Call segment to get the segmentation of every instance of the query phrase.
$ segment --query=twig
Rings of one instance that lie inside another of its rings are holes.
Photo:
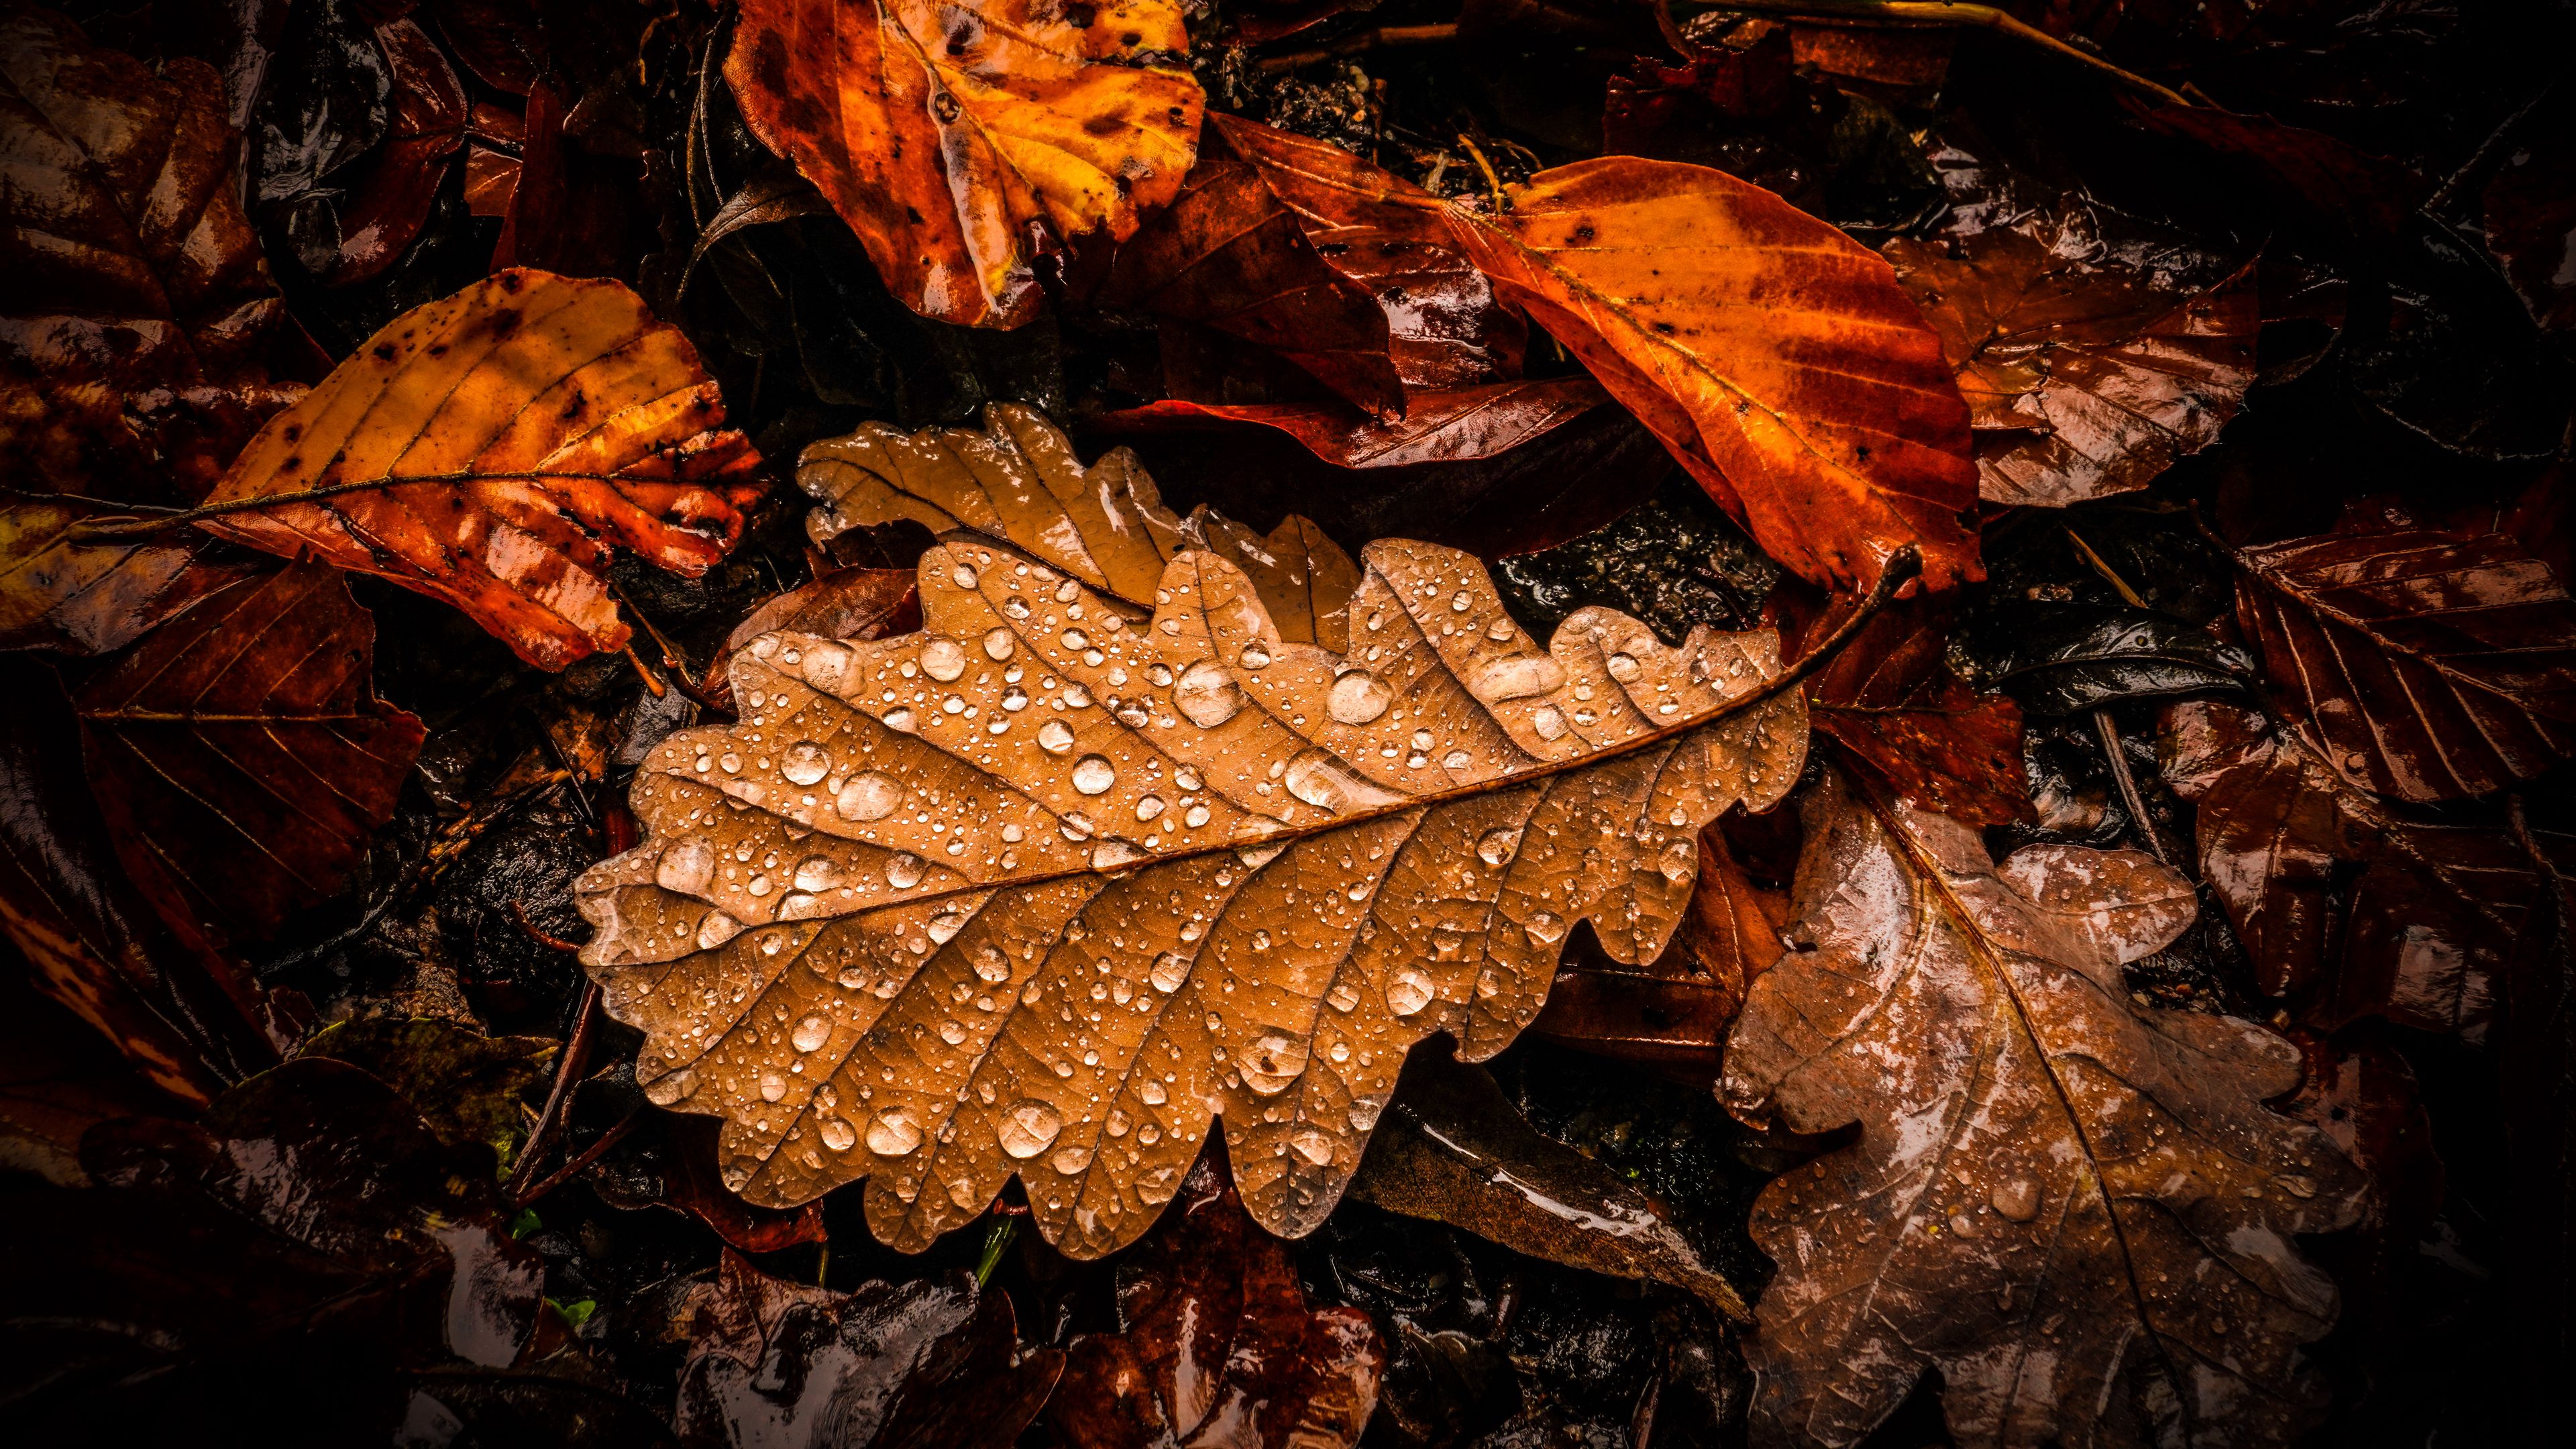
[[[2197,108],[2192,100],[2177,91],[2126,70],[2048,34],[1991,5],[1947,3],[1943,0],[1721,0],[1722,9],[1763,14],[1777,14],[1820,24],[1848,26],[1886,24],[1990,29],[2043,49],[2101,73],[2123,85],[2180,107]]]
[[[1488,160],[1470,137],[1461,132],[1457,138],[1480,169],[1489,187],[1494,208],[1497,215],[1511,209],[1498,176]]]
[[[596,982],[587,982],[580,1000],[572,1032],[565,1046],[552,1087],[509,1181],[508,1190],[513,1199],[521,1201],[527,1182],[560,1125],[573,1086],[587,1062],[601,990]]]
[[[525,913],[520,901],[514,897],[507,904],[508,909],[517,925],[532,939],[550,949],[571,953],[576,953],[582,949],[581,944],[553,936],[534,925]]]
[[[525,470],[492,471],[464,470],[449,473],[378,477],[319,485],[309,488],[233,499],[142,519],[119,520],[80,525],[73,530],[75,537],[88,538],[143,535],[216,517],[292,503],[313,501],[342,494],[418,484],[463,483],[505,480],[555,480],[617,482],[635,481],[622,475],[585,472]]]
[[[2107,708],[2097,706],[2091,712],[2092,721],[2104,747],[2115,782],[2139,834],[2143,836],[2153,854],[2169,867],[2173,864],[2154,822],[2148,812],[2125,757],[2120,734]]]
[[[630,642],[624,649],[624,653],[652,696],[658,699],[664,697],[668,692],[666,684],[647,667]]]
[[[2122,599],[2130,606],[2143,609],[2150,607],[2141,595],[2086,542],[2070,526],[2064,529],[2068,538],[2089,565],[2110,584]]]
[[[615,1123],[592,1144],[525,1192],[513,1196],[513,1206],[525,1207],[539,1200],[593,1163],[632,1130],[641,1117],[643,1108],[639,1105]]]
[[[1384,26],[1350,35],[1329,45],[1261,59],[1259,69],[1265,73],[1273,74],[1328,60],[1362,53],[1375,48],[1441,44],[1455,40],[1459,26],[1449,23],[1402,26]]]

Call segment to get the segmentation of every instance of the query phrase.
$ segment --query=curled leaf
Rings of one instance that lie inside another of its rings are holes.
[[[1803,703],[1778,689],[1770,635],[1696,632],[1678,649],[1608,609],[1578,611],[1543,649],[1509,618],[1475,560],[1443,548],[1389,540],[1367,550],[1343,653],[1287,637],[1244,572],[1212,550],[1183,548],[1161,572],[1150,612],[997,542],[959,533],[922,558],[922,634],[862,645],[770,634],[735,659],[739,726],[673,735],[640,770],[633,800],[648,840],[583,878],[582,908],[601,928],[583,955],[615,1016],[647,1031],[638,1077],[658,1103],[725,1117],[725,1181],[756,1203],[792,1205],[862,1176],[876,1234],[908,1250],[977,1215],[1015,1172],[1027,1181],[1036,1226],[1068,1253],[1093,1258],[1135,1239],[1170,1198],[1221,1114],[1248,1206],[1274,1232],[1302,1235],[1338,1200],[1412,1043],[1447,1030],[1471,1060],[1498,1052],[1537,1013],[1565,936],[1588,918],[1618,960],[1652,958],[1688,900],[1698,827],[1739,799],[1763,806],[1789,788],[1804,750]]]
[[[1378,420],[1332,403],[1229,404],[1168,400],[1107,415],[1098,421],[1111,429],[1185,425],[1195,419],[1256,424],[1284,432],[1319,457],[1345,468],[1379,468],[1484,458],[1507,452],[1609,400],[1598,384],[1587,378],[1559,378],[1536,381],[1525,380],[1414,394],[1400,420]]]

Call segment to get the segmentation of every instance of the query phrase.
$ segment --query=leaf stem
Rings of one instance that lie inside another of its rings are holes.
[[[560,1058],[554,1083],[508,1183],[507,1192],[513,1201],[523,1206],[537,1194],[528,1190],[529,1181],[563,1118],[573,1084],[587,1062],[602,992],[596,981],[586,982],[572,1031]]]
[[[2173,862],[2146,807],[2125,756],[2121,736],[2107,708],[2097,706],[2091,712],[2091,718],[2104,749],[2112,775],[2137,833],[2142,836],[2157,859],[2170,867]]]
[[[71,531],[76,538],[118,537],[149,534],[217,517],[292,503],[314,501],[342,494],[416,484],[455,484],[508,479],[616,482],[633,480],[621,474],[544,470],[500,471],[462,470],[449,473],[376,477],[335,482],[303,489],[232,499],[148,517],[84,524]]]
[[[1821,24],[1854,26],[1887,23],[1907,25],[1989,29],[2074,61],[2132,89],[2179,107],[2198,108],[2187,96],[2050,35],[1991,5],[1950,3],[1946,0],[1722,0],[1721,9],[1764,14],[1776,14]]]

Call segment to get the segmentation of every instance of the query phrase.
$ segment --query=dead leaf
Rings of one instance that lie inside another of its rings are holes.
[[[2335,533],[2241,550],[2237,618],[2261,657],[2264,678],[2284,707],[2312,729],[2332,764],[2379,793],[2424,803],[2485,794],[2537,776],[2576,752],[2576,600],[2516,538],[2501,534],[2465,537],[2420,528],[2363,526],[2351,521]]]
[[[893,1449],[1004,1449],[1035,1416],[1058,1381],[1065,1355],[1052,1348],[1019,1349],[1010,1299],[1000,1292],[982,1292],[962,1271],[899,1285],[873,1281],[847,1294],[768,1277],[732,1251],[725,1251],[714,1283],[699,1286],[690,1307],[690,1354],[682,1372],[673,1426],[688,1449],[795,1449],[824,1445]]]
[[[1414,1060],[1351,1188],[1356,1197],[1398,1214],[1449,1224],[1532,1257],[1609,1276],[1663,1282],[1702,1299],[1719,1314],[1740,1322],[1750,1317],[1739,1294],[1674,1225],[1670,1208],[1580,1151],[1539,1134],[1482,1068],[1434,1052]]]
[[[2404,1056],[2374,1035],[2323,1037],[2302,1030],[2291,1033],[2304,1055],[2304,1079],[2297,1093],[2277,1106],[2286,1115],[2312,1125],[2365,1176],[2368,1186],[2362,1213],[2351,1232],[2326,1240],[2319,1254],[2353,1298],[2345,1308],[2379,1336],[2399,1331],[2405,1310],[2393,1291],[2403,1260],[2419,1253],[2444,1201],[2446,1170],[2435,1148],[2433,1121],[2418,1093],[2417,1078]]]
[[[821,572],[803,586],[774,596],[755,608],[728,636],[708,668],[704,689],[711,699],[730,708],[731,702],[726,676],[733,656],[765,633],[787,630],[835,640],[872,640],[919,629],[913,570],[846,567]]]
[[[2546,331],[2564,333],[2576,329],[2576,149],[2567,138],[2576,125],[2576,102],[2563,82],[2530,118],[2483,189],[2480,212],[2486,243],[2538,324]]]
[[[1284,432],[1319,457],[1345,468],[1381,468],[1492,457],[1513,449],[1609,400],[1606,393],[1588,377],[1506,382],[1413,395],[1402,418],[1384,422],[1349,408],[1328,403],[1224,404],[1169,400],[1107,414],[1093,421],[1108,430],[1146,430],[1204,419],[1261,425]]]
[[[152,1089],[88,1024],[14,974],[0,978],[0,1172],[23,1174],[66,1188],[90,1185],[79,1159],[79,1143],[87,1128],[101,1121],[180,1110],[183,1104]]]
[[[181,57],[156,70],[115,51],[92,47],[79,26],[52,10],[14,6],[0,21],[0,141],[13,178],[0,202],[0,259],[13,279],[8,302],[0,305],[0,446],[22,478],[46,490],[158,502],[193,502],[268,413],[292,401],[300,388],[272,384],[260,354],[284,309],[236,190],[239,137],[229,122],[222,77],[204,61]]]
[[[1169,0],[1122,0],[1104,7],[1061,8],[1031,0],[970,0],[944,6],[909,0],[747,0],[724,69],[752,132],[816,185],[858,236],[893,295],[923,316],[961,325],[1016,326],[1030,317],[1040,295],[1031,268],[1031,233],[1043,224],[1065,241],[1102,229],[1120,241],[1135,233],[1142,215],[1174,198],[1193,159],[1204,97],[1182,58],[1190,46],[1180,7]]]
[[[693,577],[722,557],[741,533],[741,508],[759,493],[758,458],[741,434],[723,429],[723,405],[691,346],[621,284],[511,269],[394,319],[296,407],[271,420],[215,488],[207,503],[235,507],[200,526],[270,552],[374,574],[457,606],[531,662],[553,670],[629,638],[602,573],[616,544],[661,567]]]
[[[1981,694],[1959,677],[1945,656],[1956,613],[1938,598],[1909,600],[1870,619],[1850,646],[1816,674],[1808,688],[1811,723],[1840,746],[1845,758],[1905,802],[1976,826],[2030,820],[2032,808],[2023,752],[2021,710],[2011,697],[1997,692]],[[1845,594],[1816,603],[1800,591],[1776,591],[1771,605],[1794,652],[1806,637],[1822,637],[1851,614],[1858,601]]]
[[[339,236],[330,264],[316,274],[324,286],[344,286],[375,276],[394,264],[419,234],[458,151],[464,146],[469,110],[467,97],[452,67],[418,22],[399,18],[377,24],[373,34],[392,78],[390,128],[378,153],[346,201],[333,209]]]
[[[2072,197],[2001,223],[1925,240],[1895,239],[1883,251],[1941,339],[1978,431],[1979,496],[1992,503],[2058,507],[2144,487],[2170,464],[2215,442],[2253,380],[2259,309],[2251,263],[2232,266],[2184,243],[2111,238],[2100,215]]]
[[[996,403],[986,408],[984,433],[932,428],[908,435],[879,422],[808,447],[799,458],[797,483],[821,505],[807,517],[808,535],[819,549],[848,528],[910,520],[941,534],[964,527],[1013,544],[1091,588],[1131,601],[1152,597],[1171,558],[1193,546],[1217,552],[1250,575],[1274,626],[1289,641],[1343,650],[1349,628],[1342,608],[1360,574],[1345,552],[1308,520],[1292,514],[1265,538],[1201,506],[1185,519],[1171,512],[1132,452],[1117,448],[1085,468],[1062,434],[1034,408]]]
[[[488,1037],[452,1021],[435,1018],[382,1018],[334,1023],[302,1044],[297,1056],[329,1058],[359,1067],[402,1094],[441,1142],[455,1149],[478,1143],[492,1148],[497,1163],[508,1163],[525,1130],[522,1097],[543,1075],[559,1044],[548,1038],[520,1036]]]
[[[1812,1134],[1859,1122],[1860,1139],[1772,1182],[1755,1205],[1753,1237],[1781,1266],[1757,1308],[1755,1420],[1771,1438],[1853,1444],[1937,1370],[1949,1429],[1961,1445],[2288,1443],[2307,1416],[2296,1348],[2326,1331],[2337,1306],[2332,1282],[2298,1256],[2293,1237],[2346,1225],[2358,1209],[2359,1177],[2315,1130],[2263,1109],[2300,1080],[2297,1049],[2261,1028],[2225,1017],[2133,1009],[2120,967],[2172,941],[2196,913],[2191,885],[2142,853],[2041,844],[1993,865],[1975,832],[1943,817],[1882,805],[1833,775],[1808,801],[1808,845],[1797,887],[1806,942],[1757,982],[1730,1039],[1723,1097],[1737,1113]]]
[[[732,667],[739,726],[674,734],[640,770],[634,800],[647,842],[585,876],[578,894],[600,930],[584,953],[613,1015],[648,1032],[638,1077],[659,1104],[726,1117],[725,1181],[755,1203],[791,1205],[864,1175],[870,1224],[882,1240],[911,1251],[980,1212],[1015,1171],[1027,1180],[1036,1225],[1068,1254],[1097,1258],[1143,1233],[1223,1114],[1252,1212],[1273,1231],[1302,1236],[1332,1208],[1412,1043],[1445,1029],[1472,1060],[1498,1052],[1536,1013],[1566,933],[1591,918],[1616,959],[1651,959],[1688,901],[1698,826],[1741,798],[1765,805],[1788,789],[1804,752],[1804,705],[1775,688],[1771,636],[1697,631],[1677,650],[1612,610],[1577,611],[1545,650],[1511,621],[1473,558],[1426,544],[1378,542],[1349,606],[1349,655],[1285,638],[1243,572],[1216,552],[1185,548],[1163,569],[1151,612],[987,538],[954,533],[921,560],[923,634],[856,646],[787,633],[763,637]]]
[[[371,685],[375,625],[337,572],[318,564],[299,564],[236,582],[159,629],[80,686],[75,696],[90,777],[125,867],[181,936],[203,935],[213,947],[267,939],[292,914],[333,894],[387,818],[425,735],[419,718],[376,700]]]
[[[1367,1313],[1348,1307],[1309,1308],[1287,1247],[1254,1228],[1213,1152],[1202,1157],[1180,1186],[1177,1203],[1160,1230],[1118,1269],[1118,1333],[1079,1337],[1066,1352],[1063,1378],[1047,1408],[1049,1426],[1077,1449],[1132,1449],[1180,1443],[1206,1449],[1265,1449],[1278,1444],[1340,1449],[1356,1442],[1375,1405],[1386,1358]]]
[[[242,575],[243,567],[202,557],[221,546],[198,534],[135,540],[84,540],[77,531],[102,511],[84,504],[0,494],[0,649],[47,648],[78,655],[100,655],[120,649],[167,618]]]

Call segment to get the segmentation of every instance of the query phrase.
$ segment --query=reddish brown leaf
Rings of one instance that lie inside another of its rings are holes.
[[[2327,225],[2369,237],[2394,236],[2428,185],[2394,161],[2367,153],[2322,132],[2289,125],[2265,115],[2240,115],[2212,106],[2159,105],[2152,108],[2123,97],[2147,131],[2191,140],[2248,175],[2259,187]]]
[[[1485,458],[1505,453],[1609,400],[1606,393],[1588,377],[1498,383],[1412,395],[1402,418],[1380,421],[1348,407],[1328,403],[1231,405],[1171,400],[1103,415],[1094,424],[1110,434],[1189,425],[1201,419],[1261,425],[1288,434],[1320,458],[1346,468],[1378,468]]]
[[[708,667],[702,689],[719,702],[730,703],[729,663],[734,654],[763,634],[786,629],[838,640],[870,640],[911,632],[920,626],[914,570],[846,567],[819,574],[803,586],[763,601],[732,631]]]
[[[507,271],[393,320],[296,407],[274,419],[234,464],[209,501],[239,509],[203,520],[207,530],[288,557],[313,556],[454,603],[532,662],[551,669],[624,644],[629,634],[601,575],[619,543],[661,567],[694,577],[724,555],[742,530],[741,508],[759,493],[758,458],[741,434],[724,429],[721,398],[688,342],[619,282],[576,281],[542,272]]]
[[[803,1244],[827,1242],[827,1233],[819,1200],[794,1209],[762,1208],[747,1203],[721,1185],[714,1168],[716,1124],[703,1118],[673,1117],[665,1122],[669,1141],[661,1205],[695,1216],[736,1252],[768,1253]]]
[[[2576,141],[2576,90],[2562,81],[2525,122],[2482,192],[2481,213],[2487,245],[2540,326],[2555,333],[2576,330]]]
[[[457,151],[463,145],[468,116],[467,97],[451,66],[418,23],[403,18],[376,25],[375,38],[392,74],[391,126],[379,152],[352,197],[338,209],[339,247],[333,262],[318,275],[324,286],[344,286],[378,274],[395,262],[424,225]]]
[[[2517,539],[2500,534],[2466,537],[2415,528],[2353,528],[2349,531],[2246,549],[2239,554],[2238,620],[2262,658],[2264,678],[2288,711],[2313,730],[2333,766],[2383,794],[2421,803],[2485,794],[2538,775],[2576,752],[2576,600]]]
[[[1066,1351],[1063,1379],[1047,1407],[1048,1424],[1076,1449],[1140,1449],[1153,1445],[1185,1444],[1212,1449],[1258,1449],[1291,1444],[1326,1449],[1355,1443],[1374,1406],[1386,1358],[1367,1314],[1347,1306],[1309,1309],[1287,1246],[1258,1229],[1240,1206],[1217,1152],[1210,1151],[1191,1170],[1162,1224],[1118,1269],[1118,1333],[1085,1335]]]
[[[1170,0],[1123,0],[1100,11],[1089,5],[1061,8],[1034,0],[975,0],[939,5],[912,0],[750,0],[742,8],[724,71],[753,133],[815,184],[857,234],[894,296],[925,316],[963,325],[1015,326],[1031,317],[1040,295],[1030,268],[1032,230],[1042,223],[1066,241],[1101,229],[1120,241],[1134,233],[1143,214],[1173,199],[1193,158],[1203,100],[1197,81],[1177,59],[1190,45],[1179,7]]]
[[[2358,1300],[2347,1307],[2381,1333],[2395,1327],[2399,1307],[2391,1290],[2399,1263],[2415,1253],[2443,1203],[2446,1169],[2436,1152],[2431,1117],[2417,1095],[2416,1075],[2403,1057],[2385,1043],[2367,1035],[2325,1037],[2301,1029],[2290,1034],[2304,1055],[2305,1078],[2297,1092],[2277,1107],[2283,1114],[2312,1125],[2363,1174],[2368,1185],[2362,1213],[2353,1233],[2328,1240],[2321,1253],[2349,1293],[2358,1288]]]
[[[186,1105],[154,1089],[79,1017],[43,995],[13,973],[0,977],[0,1171],[31,1176],[65,1187],[88,1186],[89,1180],[78,1158],[83,1132],[97,1122],[138,1115],[171,1113]]]
[[[727,1250],[714,1283],[699,1286],[689,1304],[689,1355],[682,1372],[673,1426],[688,1449],[769,1449],[829,1445],[863,1449],[1004,1449],[1029,1424],[1056,1384],[1066,1356],[1052,1348],[1019,1349],[1010,1299],[1000,1292],[979,1292],[975,1280],[960,1271],[899,1285],[873,1281],[848,1294],[771,1278]]]
[[[83,540],[76,531],[100,513],[88,505],[0,494],[0,649],[48,648],[79,655],[105,654],[124,646],[164,619],[241,575],[243,567],[202,557],[222,546],[197,534],[137,540]]]
[[[13,282],[0,311],[0,446],[20,478],[46,489],[158,502],[196,500],[263,418],[299,391],[272,385],[259,354],[283,308],[237,194],[238,137],[228,120],[222,78],[204,61],[177,58],[157,72],[124,55],[91,47],[77,25],[51,10],[15,6],[0,18],[0,128],[12,181],[0,194],[0,263]]]
[[[1955,614],[1944,601],[1916,599],[1881,612],[1808,686],[1811,724],[1837,742],[1851,761],[1899,799],[1975,826],[2033,818],[2017,703],[2000,692],[1979,694],[1954,672],[1943,655]],[[1852,595],[1835,595],[1818,612],[1805,594],[1785,589],[1773,596],[1789,644],[1830,634],[1858,602]]]
[[[2168,944],[2194,917],[2193,887],[2143,853],[2040,844],[1993,864],[1975,832],[1952,821],[1863,798],[1831,774],[1810,797],[1797,893],[1806,943],[1758,980],[1730,1038],[1722,1098],[1747,1117],[1809,1134],[1859,1124],[1859,1139],[1773,1181],[1754,1207],[1753,1238],[1781,1267],[1758,1304],[1756,1434],[1783,1442],[1855,1443],[1937,1370],[1950,1433],[1962,1447],[2150,1443],[2146,1415],[2175,1441],[2238,1445],[2290,1442],[2312,1407],[2297,1348],[2325,1332],[2337,1309],[2333,1284],[2299,1257],[2294,1236],[2342,1227],[2358,1211],[2359,1176],[2316,1130],[2263,1109],[2298,1082],[2299,1053],[2263,1028],[2221,1016],[2133,1008],[2121,967]]]
[[[1868,94],[1893,104],[1927,105],[1936,95],[1947,73],[1958,32],[1949,27],[1794,24],[1787,26],[1795,65],[1808,67],[1842,87]]]
[[[75,697],[93,783],[127,869],[181,935],[203,932],[214,946],[265,939],[290,915],[331,895],[386,819],[425,734],[419,719],[373,698],[373,619],[351,598],[344,577],[324,566],[304,563],[234,583],[161,628],[80,687]]]

